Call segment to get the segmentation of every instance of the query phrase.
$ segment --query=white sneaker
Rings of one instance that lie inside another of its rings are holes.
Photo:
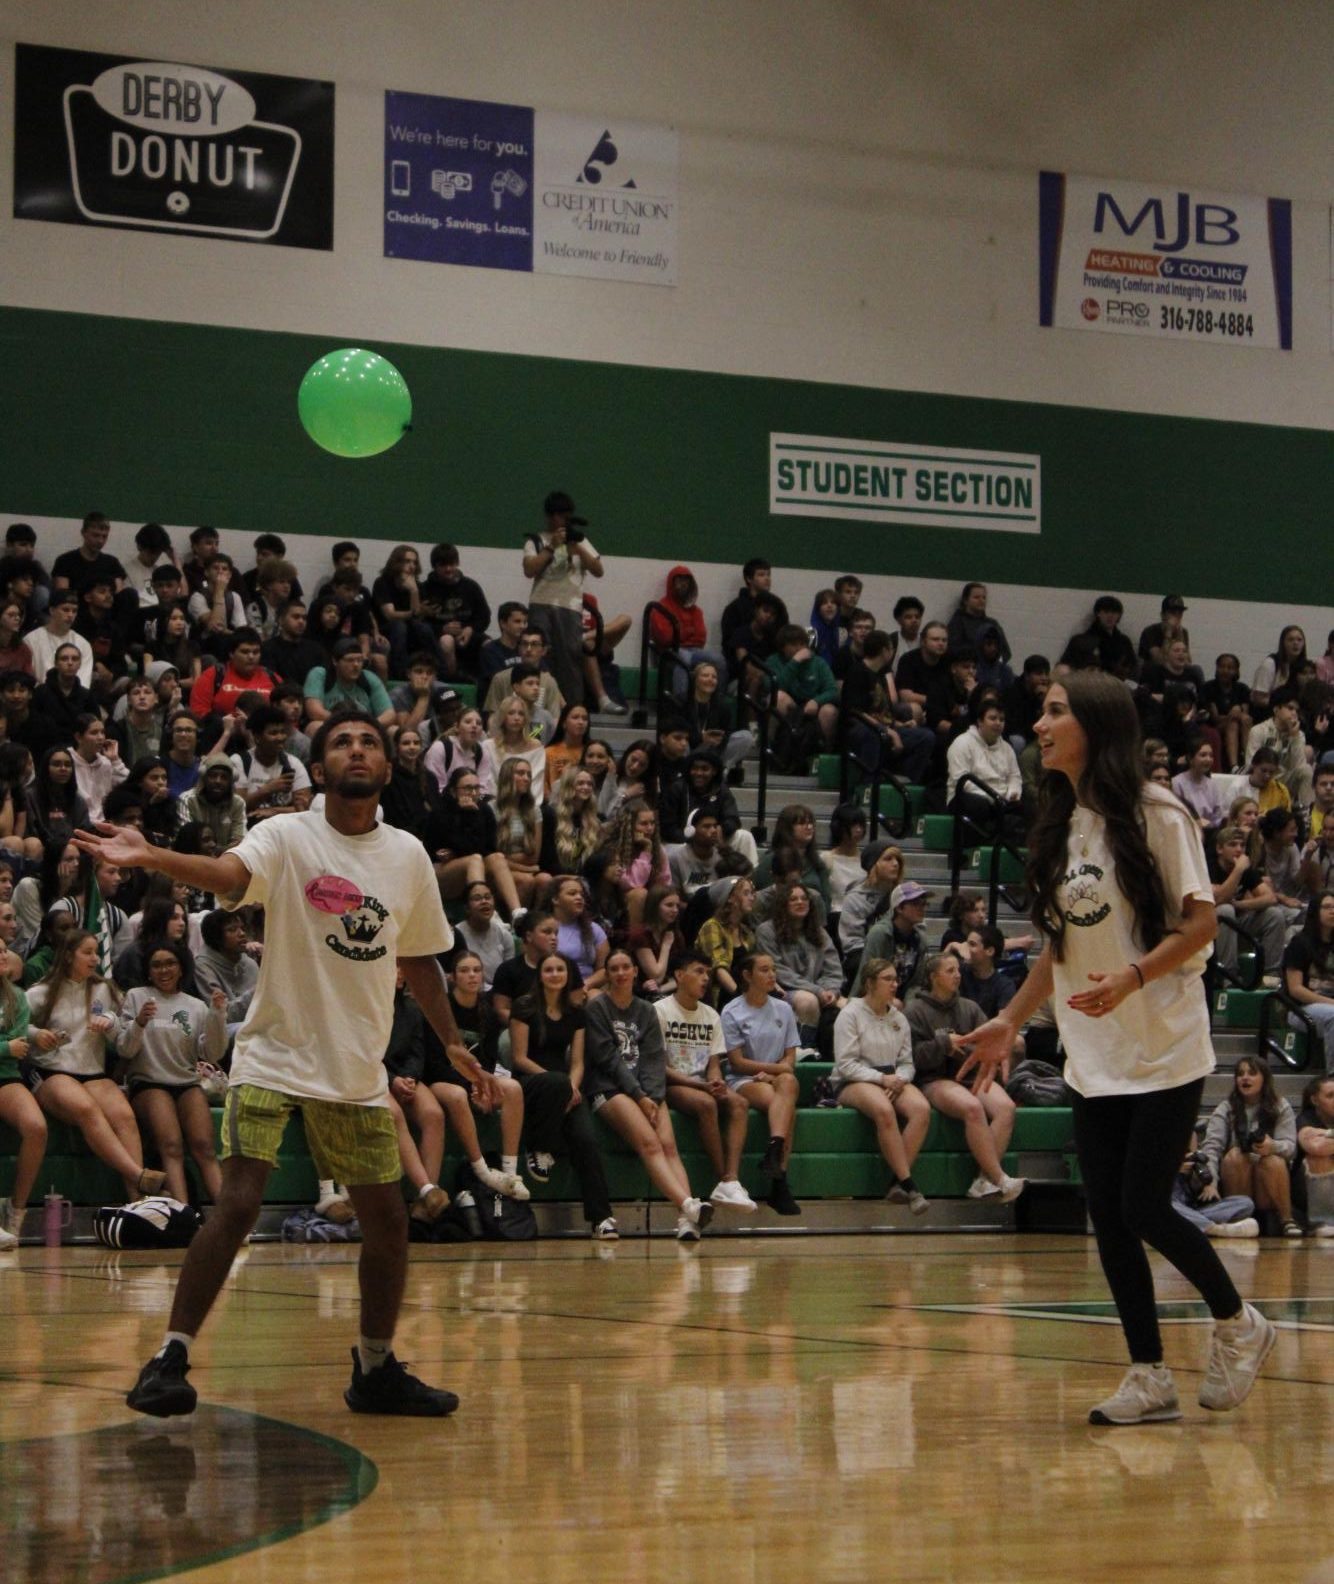
[[[675,1236],[677,1241],[683,1243],[700,1241],[700,1232],[698,1227],[684,1212],[677,1217]]]
[[[10,1250],[15,1248],[19,1245],[19,1240],[17,1236],[6,1229],[0,1227],[0,1250]]]
[[[1001,1191],[1000,1185],[993,1183],[982,1174],[978,1174],[967,1191],[967,1197],[975,1200],[985,1198],[997,1194]]]
[[[1240,1318],[1232,1321],[1216,1321],[1210,1348],[1207,1372],[1199,1393],[1199,1404],[1206,1409],[1224,1411],[1240,1405],[1251,1391],[1258,1373],[1277,1340],[1277,1330],[1270,1321],[1250,1304],[1245,1303]]]
[[[1089,1413],[1089,1423],[1103,1425],[1124,1425],[1175,1420],[1182,1417],[1175,1385],[1170,1371],[1163,1365],[1154,1366],[1138,1363],[1131,1366],[1114,1394],[1095,1406]]]
[[[1259,1238],[1259,1224],[1255,1217],[1249,1217],[1225,1224],[1213,1223],[1207,1228],[1207,1235],[1216,1238]]]
[[[591,1237],[596,1241],[615,1241],[619,1239],[619,1231],[615,1217],[608,1217],[591,1228]]]
[[[702,1231],[710,1224],[714,1215],[714,1207],[711,1202],[693,1197],[688,1197],[681,1206],[681,1216],[694,1227]]]
[[[21,1240],[26,1209],[18,1209],[14,1206],[11,1198],[0,1199],[0,1230],[10,1234]]]
[[[715,1186],[710,1195],[710,1201],[716,1206],[724,1207],[746,1213],[754,1213],[757,1208],[756,1202],[751,1198],[739,1181],[721,1181]]]
[[[484,1185],[505,1196],[520,1202],[529,1200],[531,1196],[528,1188],[517,1174],[505,1172],[487,1165],[480,1171],[473,1167],[474,1174]]]
[[[1026,1179],[1004,1176],[997,1190],[1000,1203],[1010,1203],[1017,1199],[1024,1191],[1027,1185]]]
[[[1318,1239],[1330,1239],[1334,1238],[1334,1223],[1322,1223],[1313,1228],[1312,1235]]]

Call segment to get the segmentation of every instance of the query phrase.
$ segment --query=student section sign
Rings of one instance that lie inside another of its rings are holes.
[[[677,261],[677,136],[673,129],[633,122],[542,111],[523,106],[389,91],[385,97],[384,250],[387,257],[664,285],[675,285]]]
[[[1045,171],[1039,175],[1040,323],[1044,326],[1287,350],[1292,348],[1292,229],[1290,200],[1202,191]]]
[[[149,58],[124,57],[21,44],[16,46],[14,212],[17,218],[162,231],[325,250],[333,248],[333,84]]]
[[[770,434],[770,513],[779,515],[850,519],[944,528],[1034,533],[1041,531],[1041,458],[1034,455],[779,433]]]

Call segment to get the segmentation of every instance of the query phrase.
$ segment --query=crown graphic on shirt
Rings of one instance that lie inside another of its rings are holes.
[[[373,942],[380,931],[381,923],[372,915],[365,912],[349,912],[341,915],[341,921],[346,935],[352,942],[367,943]]]

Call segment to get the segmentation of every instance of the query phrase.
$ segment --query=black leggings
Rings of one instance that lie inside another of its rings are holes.
[[[1241,1311],[1241,1298],[1206,1235],[1172,1208],[1170,1192],[1197,1118],[1204,1082],[1203,1078],[1180,1087],[1143,1094],[1118,1095],[1089,1099],[1076,1094],[1072,1100],[1076,1145],[1103,1268],[1117,1308],[1133,1363],[1157,1363],[1163,1356],[1151,1271],[1144,1246],[1146,1242],[1167,1258],[1200,1293],[1215,1319],[1228,1319]]]
[[[514,1074],[523,1092],[525,1109],[524,1138],[529,1148],[567,1157],[580,1185],[585,1217],[593,1227],[614,1214],[589,1106],[585,1100],[570,1110],[568,1104],[572,1091],[568,1076],[562,1072],[544,1072],[540,1074],[520,1073]]]

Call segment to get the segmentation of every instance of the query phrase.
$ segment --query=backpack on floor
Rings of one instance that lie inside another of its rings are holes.
[[[471,1194],[482,1228],[482,1235],[486,1240],[503,1241],[534,1241],[538,1234],[536,1217],[530,1204],[512,1199],[480,1184],[466,1161],[461,1162],[454,1181],[454,1197],[456,1201],[461,1192]]]
[[[93,1227],[96,1240],[106,1247],[120,1249],[158,1249],[187,1247],[204,1219],[197,1209],[165,1195],[149,1197],[123,1206],[103,1206],[94,1212]]]

